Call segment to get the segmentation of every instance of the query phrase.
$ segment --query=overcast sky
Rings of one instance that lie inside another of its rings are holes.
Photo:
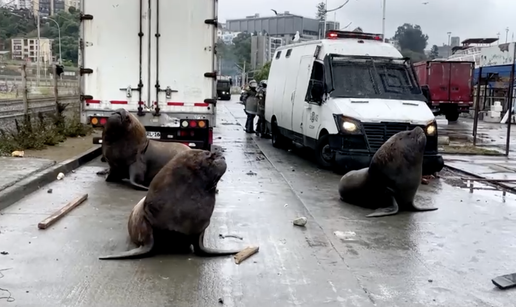
[[[505,42],[505,29],[509,27],[508,38],[510,42],[513,35],[516,31],[516,0],[387,0],[386,11],[386,37],[392,37],[398,26],[406,22],[420,25],[425,33],[429,35],[429,49],[433,43],[440,46],[448,41],[447,32],[452,32],[452,36],[459,36],[461,40],[474,37],[497,37],[497,33],[500,33],[500,42]],[[279,12],[288,11],[292,13],[309,17],[315,17],[317,3],[322,0],[261,0],[257,1],[241,0],[219,0],[219,18],[223,20],[243,17],[257,13],[263,16],[270,16],[274,14],[270,9],[274,9]],[[336,12],[336,17],[343,27],[352,22],[349,29],[359,26],[365,31],[381,33],[382,21],[382,0],[350,0],[348,4]],[[347,0],[328,0],[328,9],[333,9],[343,4]],[[327,20],[334,20],[334,13],[330,12]],[[423,2],[428,2],[425,6]]]

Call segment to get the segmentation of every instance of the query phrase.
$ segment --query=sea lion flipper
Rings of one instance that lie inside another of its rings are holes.
[[[123,252],[119,254],[104,256],[100,256],[99,259],[102,260],[107,260],[124,259],[137,258],[141,258],[141,256],[144,256],[150,253],[151,249],[152,251],[153,244],[148,244],[150,245],[144,245],[134,249],[127,251]]]
[[[435,207],[425,207],[427,208],[417,206],[413,203],[411,203],[411,205],[406,209],[408,210],[415,211],[419,211],[423,212],[426,211],[434,211],[439,209]]]
[[[205,247],[204,244],[204,230],[202,233],[197,236],[196,235],[197,238],[194,237],[193,243],[194,249],[194,253],[199,256],[221,256],[234,255],[241,251],[237,250],[217,250]]]
[[[128,180],[130,185],[139,190],[141,190],[148,191],[148,187],[142,185],[136,182],[139,181],[143,181],[143,175],[145,172],[145,166],[143,163],[137,162],[129,166],[129,180]]]
[[[393,215],[397,214],[399,210],[399,207],[397,202],[395,198],[392,194],[387,195],[391,200],[391,206],[380,208],[379,208],[372,213],[366,216],[369,217],[381,217]],[[392,189],[387,189],[387,191],[392,193]]]
[[[130,180],[131,179],[123,179],[123,182],[127,183],[133,187],[138,190],[148,191],[148,187],[146,187],[135,182]]]

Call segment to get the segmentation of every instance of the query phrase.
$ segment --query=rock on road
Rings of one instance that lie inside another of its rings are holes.
[[[235,248],[258,245],[261,251],[238,266],[231,257],[201,258],[192,255],[160,255],[139,260],[99,261],[97,256],[128,249],[127,220],[130,210],[145,193],[120,185],[107,183],[94,173],[108,166],[97,159],[70,174],[63,181],[56,181],[1,212],[0,219],[0,250],[9,253],[0,257],[0,298],[10,295],[16,300],[10,303],[1,298],[1,306],[141,306],[310,306],[509,306],[516,300],[516,292],[496,290],[489,279],[516,271],[512,255],[516,255],[516,215],[515,196],[494,192],[468,191],[449,185],[445,179],[436,180],[420,189],[416,200],[420,203],[439,207],[438,212],[406,213],[379,219],[365,219],[368,210],[340,203],[337,191],[339,175],[317,169],[314,164],[290,152],[273,148],[268,140],[261,140],[244,133],[239,123],[246,121],[242,106],[235,101],[219,103],[218,124],[214,137],[217,150],[224,150],[229,169],[220,182],[216,208],[207,233],[206,246],[221,248]],[[38,230],[36,224],[75,197],[86,192],[90,198],[47,230]],[[305,228],[294,226],[291,221],[300,216],[309,218]],[[218,235],[236,234],[244,239],[222,238]]]

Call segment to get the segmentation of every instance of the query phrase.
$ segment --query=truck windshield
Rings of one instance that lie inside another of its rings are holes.
[[[409,64],[402,60],[376,58],[360,59],[333,57],[331,61],[332,65],[333,89],[332,96],[344,98],[377,98],[388,99],[421,100],[422,93],[411,72]]]
[[[217,90],[228,90],[230,89],[230,85],[229,81],[219,81],[221,80],[217,81]]]

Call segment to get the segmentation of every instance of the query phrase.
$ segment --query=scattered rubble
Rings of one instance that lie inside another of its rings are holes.
[[[307,218],[305,217],[301,217],[294,219],[293,224],[297,226],[304,227],[307,223]]]
[[[240,264],[241,263],[250,257],[255,254],[259,251],[259,247],[247,247],[234,256],[235,262],[236,264]]]

